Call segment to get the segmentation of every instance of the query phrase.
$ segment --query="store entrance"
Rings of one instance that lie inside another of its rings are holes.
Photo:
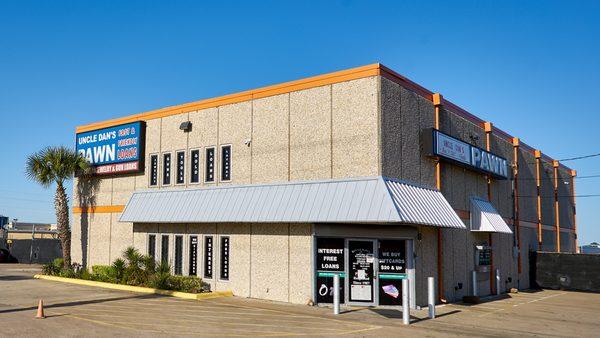
[[[314,286],[316,302],[322,304],[333,304],[333,280],[335,275],[340,276],[340,303],[359,306],[401,306],[402,292],[402,279],[411,279],[411,306],[414,307],[415,281],[414,260],[411,240],[402,238],[388,238],[384,239],[364,238],[316,237],[315,270]]]
[[[348,240],[348,292],[348,299],[350,304],[363,305],[375,305],[374,290],[377,290],[377,283],[375,271],[375,240]]]

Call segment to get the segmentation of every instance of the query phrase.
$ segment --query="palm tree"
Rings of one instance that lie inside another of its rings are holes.
[[[54,199],[54,204],[57,221],[57,225],[62,247],[64,263],[64,268],[69,268],[71,264],[70,248],[71,244],[71,234],[69,222],[68,197],[66,193],[64,185],[65,181],[72,179],[75,173],[79,172],[88,173],[90,166],[86,159],[75,151],[65,146],[60,146],[56,147],[47,147],[29,156],[26,163],[26,173],[29,178],[46,188],[51,187],[55,182],[56,186],[56,191]]]

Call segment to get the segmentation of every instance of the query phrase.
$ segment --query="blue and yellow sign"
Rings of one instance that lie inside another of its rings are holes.
[[[95,174],[112,174],[130,172],[137,172],[143,170],[144,138],[144,123],[140,121],[112,127],[80,133],[76,135],[76,148],[77,152],[84,156],[95,169]]]

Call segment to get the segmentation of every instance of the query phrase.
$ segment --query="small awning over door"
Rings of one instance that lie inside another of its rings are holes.
[[[512,234],[513,232],[503,218],[496,210],[491,203],[486,200],[474,197],[471,197],[471,210],[470,215],[471,227],[471,231],[476,232],[491,232]]]
[[[168,189],[134,192],[120,218],[121,222],[156,223],[208,223],[231,222],[282,223],[397,223],[466,229],[462,221],[439,191],[405,182],[378,176],[373,177],[248,185],[225,185],[200,189]]]

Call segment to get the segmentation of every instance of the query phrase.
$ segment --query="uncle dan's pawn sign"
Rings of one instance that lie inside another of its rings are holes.
[[[141,172],[143,171],[143,162],[145,131],[145,123],[141,121],[76,134],[76,151],[84,157],[94,168],[95,174],[100,175]]]

